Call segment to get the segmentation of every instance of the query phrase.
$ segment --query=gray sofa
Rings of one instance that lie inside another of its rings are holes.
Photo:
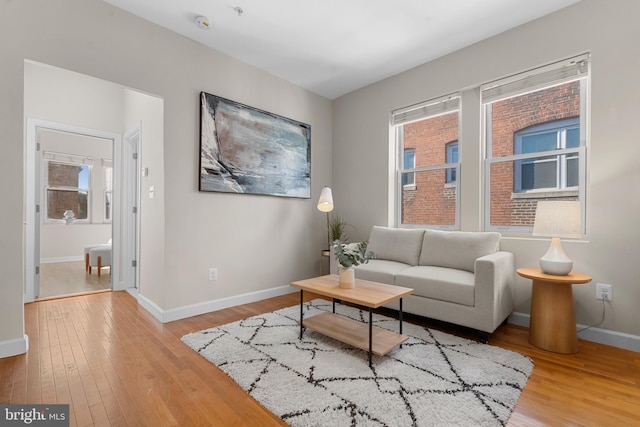
[[[514,255],[499,250],[500,234],[492,232],[468,232],[421,229],[403,229],[374,226],[369,237],[369,249],[376,254],[377,258],[357,267],[355,272],[356,278],[413,288],[415,292],[403,300],[403,311],[475,329],[482,332],[482,338],[491,333],[509,316],[513,309],[513,298],[512,291],[515,279]],[[388,307],[399,309],[397,302]]]

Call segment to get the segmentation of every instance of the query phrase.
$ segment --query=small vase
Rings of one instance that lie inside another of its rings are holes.
[[[341,265],[339,272],[339,287],[345,289],[354,288],[355,284],[355,270],[351,267],[342,267]]]

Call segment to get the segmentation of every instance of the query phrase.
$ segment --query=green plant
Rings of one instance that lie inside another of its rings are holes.
[[[336,259],[341,266],[346,268],[368,263],[368,261],[375,258],[375,254],[371,251],[367,251],[368,241],[363,241],[355,245],[348,245],[340,240],[335,240],[333,246]]]
[[[344,242],[348,242],[348,237],[345,233],[345,227],[348,225],[344,219],[338,215],[335,214],[331,216],[329,223],[329,234],[330,242],[334,242],[337,240]]]

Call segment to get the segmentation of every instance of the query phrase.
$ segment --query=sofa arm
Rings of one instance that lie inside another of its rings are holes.
[[[515,268],[514,255],[509,252],[500,251],[495,253],[478,258],[475,263],[475,305],[477,309],[484,312],[491,320],[491,327],[495,329],[513,310],[514,305],[513,296],[513,289],[515,281]]]

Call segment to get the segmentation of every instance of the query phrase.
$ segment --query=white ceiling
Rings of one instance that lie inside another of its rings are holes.
[[[581,0],[268,0],[103,0],[109,3],[323,96],[331,99],[391,76],[575,3]],[[200,30],[194,21],[198,15],[206,15],[212,24],[209,30]],[[242,8],[240,15],[235,8]]]

